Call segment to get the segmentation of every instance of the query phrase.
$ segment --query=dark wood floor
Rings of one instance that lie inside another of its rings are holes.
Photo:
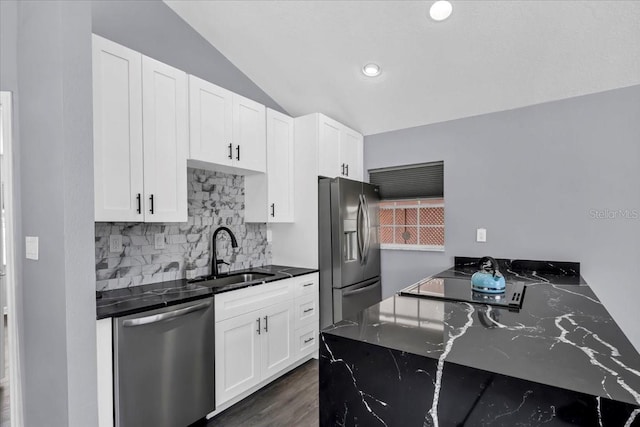
[[[318,401],[318,360],[312,359],[309,361],[228,409],[208,422],[207,427],[216,426],[233,427],[264,426],[285,427],[290,426],[303,427],[319,425]]]

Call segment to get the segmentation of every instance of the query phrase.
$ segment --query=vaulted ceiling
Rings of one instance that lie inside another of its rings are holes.
[[[322,112],[366,134],[372,134],[514,108],[632,85],[640,84],[640,1],[514,1],[452,1],[453,13],[447,21],[435,22],[428,17],[431,1],[181,1],[165,1],[177,13],[294,117],[313,112]],[[367,62],[379,63],[383,71],[378,78],[365,77],[360,70]]]

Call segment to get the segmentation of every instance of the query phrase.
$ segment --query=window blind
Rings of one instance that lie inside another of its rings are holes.
[[[370,182],[378,186],[381,199],[429,198],[444,197],[444,161],[434,162],[369,170]]]

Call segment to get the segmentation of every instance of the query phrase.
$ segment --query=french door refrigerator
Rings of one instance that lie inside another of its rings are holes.
[[[320,280],[320,327],[323,328],[351,316],[376,303],[381,300],[379,226],[378,204],[379,200],[378,189],[373,185],[343,178],[319,178],[319,258]]]

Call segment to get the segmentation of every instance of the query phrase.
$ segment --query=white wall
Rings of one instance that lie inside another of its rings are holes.
[[[640,327],[637,304],[640,299],[640,219],[593,219],[590,210],[640,210],[640,85],[626,88],[523,108],[365,137],[365,169],[433,161],[444,160],[445,212],[445,253],[397,251],[383,251],[382,268],[384,293],[388,295],[420,278],[451,266],[455,255],[574,261],[581,262],[582,274],[635,346],[640,349]],[[475,242],[475,230],[478,226],[487,228],[488,240],[485,244]]]

